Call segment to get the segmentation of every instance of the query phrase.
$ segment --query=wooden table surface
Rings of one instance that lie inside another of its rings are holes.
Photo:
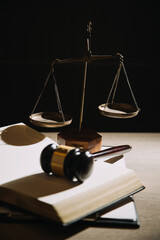
[[[125,157],[127,167],[133,169],[137,174],[146,188],[146,189],[135,195],[135,201],[141,225],[139,229],[126,229],[103,227],[85,227],[78,224],[62,230],[58,229],[51,224],[47,223],[25,222],[27,223],[0,223],[0,239],[4,240],[17,239],[31,239],[29,240],[35,239],[42,240],[59,239],[80,240],[84,239],[107,240],[129,240],[160,240],[160,185],[159,187],[160,180],[160,133],[100,133],[102,136],[102,145],[113,145],[130,144],[133,150],[126,154]],[[44,133],[49,137],[56,141],[57,133]]]

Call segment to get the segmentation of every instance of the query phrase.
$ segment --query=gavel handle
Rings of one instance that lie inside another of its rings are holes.
[[[96,152],[91,155],[94,157],[99,157],[105,155],[121,155],[131,150],[133,148],[129,145],[121,145],[112,147]]]

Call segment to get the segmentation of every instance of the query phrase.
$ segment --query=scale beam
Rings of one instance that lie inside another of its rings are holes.
[[[79,58],[74,58],[66,59],[60,60],[62,59],[57,59],[53,60],[53,62],[51,64],[51,69],[55,64],[59,64],[74,63],[85,63],[85,62],[89,63],[93,61],[104,60],[118,60],[119,62],[123,61],[123,56],[121,54],[117,53],[114,55],[91,55],[90,57],[86,55],[86,56]]]

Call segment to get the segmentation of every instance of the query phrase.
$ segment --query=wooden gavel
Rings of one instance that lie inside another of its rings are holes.
[[[89,151],[85,151],[74,147],[62,145],[57,146],[55,143],[49,145],[44,148],[41,154],[40,159],[41,166],[44,171],[44,172],[49,174],[52,173],[57,176],[68,177],[71,181],[75,178],[80,182],[82,182],[90,176],[92,172],[94,163],[94,157],[99,157],[105,155],[120,155],[125,153],[131,150],[131,146],[127,145],[122,145],[108,148],[91,154]]]

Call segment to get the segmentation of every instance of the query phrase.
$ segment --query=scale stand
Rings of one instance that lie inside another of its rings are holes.
[[[137,104],[132,90],[130,85],[123,61],[123,56],[118,53],[114,55],[92,55],[91,50],[91,38],[92,24],[90,21],[87,27],[86,50],[84,57],[79,58],[75,59],[63,59],[65,60],[56,59],[52,62],[50,71],[47,77],[44,85],[40,95],[34,107],[30,116],[30,121],[35,125],[42,127],[54,128],[66,126],[71,124],[72,118],[68,115],[63,113],[56,81],[54,70],[57,64],[75,63],[79,63],[84,64],[84,71],[83,84],[81,104],[81,108],[79,124],[79,129],[68,129],[58,134],[57,139],[59,144],[72,145],[77,147],[81,147],[86,150],[90,150],[91,153],[101,150],[101,146],[102,138],[99,134],[94,131],[82,129],[83,115],[84,107],[85,93],[87,73],[87,68],[89,63],[93,61],[106,60],[118,60],[119,64],[119,67],[117,72],[106,103],[102,104],[98,107],[100,113],[104,116],[115,118],[128,118],[136,116],[140,110]],[[34,113],[37,106],[45,88],[51,76],[52,74],[57,101],[58,111],[57,113],[51,112],[46,112]],[[123,69],[133,100],[134,104],[133,105],[126,103],[115,103],[114,99],[118,83],[121,68]],[[111,96],[112,96],[112,100],[110,101]]]

